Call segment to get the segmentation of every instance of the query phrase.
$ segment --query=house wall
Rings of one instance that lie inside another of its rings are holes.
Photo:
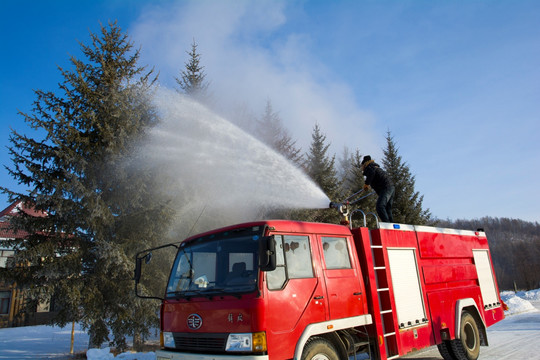
[[[34,312],[27,314],[23,313],[25,299],[24,290],[20,289],[14,283],[10,283],[2,279],[1,272],[9,271],[9,260],[14,254],[13,250],[0,247],[0,328],[37,325],[50,323],[51,320],[56,313],[52,310],[49,302],[40,305]],[[1,237],[0,240],[8,240]]]
[[[0,212],[0,294],[4,295],[4,299],[0,299],[0,318],[0,328],[5,327],[9,327],[35,325],[50,323],[50,321],[55,314],[54,309],[54,305],[49,307],[49,302],[42,304],[30,314],[26,314],[23,312],[25,301],[25,294],[24,290],[18,287],[14,283],[10,283],[3,279],[2,272],[10,271],[10,263],[9,259],[14,256],[14,249],[7,247],[1,241],[11,240],[15,238],[23,238],[28,235],[22,231],[15,231],[11,229],[9,221],[12,216],[17,216],[21,211],[31,216],[46,216],[45,212],[38,212],[20,202],[15,202]]]

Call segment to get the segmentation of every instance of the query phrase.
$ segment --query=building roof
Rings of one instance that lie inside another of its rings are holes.
[[[21,231],[23,230],[16,231],[10,228],[10,224],[9,221],[0,221],[0,240],[4,239],[8,239],[21,238],[25,237],[29,234],[25,231]]]
[[[28,215],[38,217],[43,217],[47,215],[45,211],[36,211],[33,207],[25,205],[23,201],[16,201],[0,212],[0,239],[5,239],[22,238],[28,236],[28,234],[26,231],[18,230],[18,231],[11,228],[9,218],[13,216],[19,216],[21,212],[23,212]]]
[[[26,204],[22,201],[16,201],[0,212],[0,220],[7,216],[16,216],[23,212],[28,215],[38,217],[44,217],[48,214],[44,211],[35,210],[35,208]]]

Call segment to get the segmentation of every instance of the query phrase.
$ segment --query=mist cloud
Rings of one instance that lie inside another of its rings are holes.
[[[138,159],[139,166],[153,174],[158,197],[169,199],[167,206],[175,210],[179,220],[173,226],[177,232],[184,232],[195,222],[206,231],[213,226],[255,220],[269,210],[303,208],[327,208],[330,201],[320,188],[301,170],[273,150],[225,119],[213,113],[203,106],[172,90],[158,89],[155,101],[161,120],[150,132],[147,141],[139,146]],[[202,219],[196,219],[202,214]]]
[[[340,152],[345,145],[367,152],[378,152],[378,146],[372,130],[373,120],[371,115],[356,104],[351,88],[334,77],[333,72],[317,61],[310,51],[311,44],[314,40],[307,34],[290,31],[288,25],[292,20],[285,1],[182,1],[165,6],[150,6],[131,28],[130,33],[135,43],[141,46],[143,63],[155,66],[160,73],[160,83],[170,87],[174,86],[174,77],[178,77],[187,59],[186,51],[190,50],[194,39],[198,45],[198,50],[217,106],[224,113],[241,104],[248,104],[256,115],[262,114],[267,99],[271,100],[274,108],[279,112],[285,126],[306,153],[309,147],[313,126],[318,123],[332,145],[333,152]]]

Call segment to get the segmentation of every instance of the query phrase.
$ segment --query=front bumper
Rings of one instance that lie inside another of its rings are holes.
[[[156,360],[231,360],[235,359],[246,360],[267,360],[269,359],[268,355],[240,355],[236,354],[226,355],[195,354],[191,353],[171,352],[172,351],[157,350],[156,353]]]

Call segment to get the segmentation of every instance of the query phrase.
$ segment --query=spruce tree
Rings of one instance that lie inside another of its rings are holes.
[[[356,180],[354,176],[354,172],[353,165],[354,154],[350,152],[349,148],[346,146],[344,146],[343,151],[341,155],[338,159],[338,171],[337,171],[341,186],[340,187],[339,192],[340,198],[346,198],[354,192],[351,192]]]
[[[270,100],[267,100],[264,112],[257,126],[257,136],[266,144],[292,162],[298,166],[302,164],[301,150],[296,147],[296,141],[293,140],[288,131],[284,127],[281,119],[278,113],[274,111]]]
[[[72,70],[59,68],[63,79],[57,92],[37,90],[32,113],[20,113],[31,128],[39,130],[35,138],[13,131],[10,138],[10,152],[13,164],[9,171],[16,180],[27,187],[28,191],[16,192],[2,188],[12,201],[21,200],[29,206],[45,213],[43,217],[19,216],[13,217],[13,226],[28,233],[28,237],[8,242],[17,250],[15,259],[19,265],[9,272],[11,279],[24,289],[29,311],[35,310],[36,304],[53,298],[58,312],[52,323],[62,326],[72,321],[80,321],[90,334],[90,346],[98,346],[106,340],[121,350],[126,347],[126,336],[134,336],[135,341],[146,338],[150,327],[157,326],[156,303],[139,299],[134,296],[132,279],[135,253],[161,241],[172,213],[154,193],[153,175],[140,168],[133,153],[138,143],[144,139],[145,131],[158,120],[150,100],[155,77],[138,64],[139,54],[115,22],[101,28],[101,34],[90,34],[91,45],[80,44],[84,60],[71,57]],[[160,281],[166,281],[162,273]]]
[[[402,161],[402,157],[398,154],[398,150],[392,136],[389,130],[386,136],[386,147],[383,151],[384,156],[382,160],[383,167],[392,180],[395,186],[395,192],[392,212],[394,220],[397,223],[424,225],[431,222],[431,215],[429,209],[423,209],[422,204],[423,200],[423,196],[415,190],[415,177],[411,173],[408,165]]]
[[[181,71],[181,75],[180,78],[174,78],[180,87],[181,91],[192,98],[203,103],[208,101],[208,91],[209,83],[205,81],[206,75],[204,71],[204,67],[200,65],[200,59],[201,55],[197,52],[197,44],[194,40],[191,46],[191,51],[186,53],[189,55],[189,59],[185,64],[185,69]]]
[[[315,124],[312,134],[312,141],[310,146],[310,150],[306,155],[306,159],[305,168],[306,172],[310,177],[323,191],[332,201],[340,200],[339,195],[340,182],[337,176],[337,171],[335,167],[335,155],[330,156],[328,152],[330,145],[326,143],[326,136],[322,133],[318,124]],[[309,220],[334,223],[339,221],[338,212],[334,209],[328,210],[321,210],[310,212]]]
[[[326,143],[326,136],[322,133],[318,124],[315,124],[312,134],[312,140],[309,153],[306,154],[306,167],[307,173],[321,188],[327,196],[332,197],[336,196],[339,185],[337,177],[337,172],[335,168],[335,155],[330,156],[328,152],[330,145]]]

